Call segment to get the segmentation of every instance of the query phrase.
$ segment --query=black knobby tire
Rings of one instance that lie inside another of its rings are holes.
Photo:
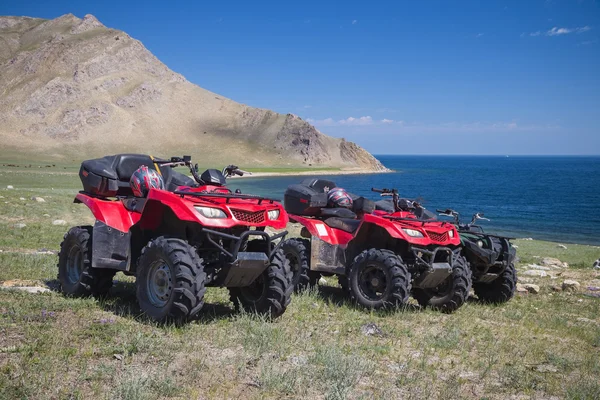
[[[171,321],[176,322],[183,322],[193,318],[200,311],[204,304],[206,274],[204,270],[202,262],[195,249],[184,240],[165,237],[159,237],[152,240],[143,248],[137,264],[136,277],[136,290],[138,302],[142,310],[150,317],[159,322]]]
[[[320,273],[310,270],[310,243],[308,239],[291,238],[282,243],[281,248],[289,262],[292,273],[292,283],[297,293],[316,286],[320,277]]]
[[[338,275],[338,283],[340,286],[343,292],[347,294],[349,293],[350,289],[349,279],[347,275]]]
[[[511,263],[495,280],[489,283],[477,282],[473,283],[473,288],[475,293],[480,300],[487,303],[503,303],[509,301],[514,296],[517,280],[517,276],[514,264]]]
[[[290,302],[294,287],[292,284],[292,273],[289,262],[282,249],[279,249],[273,257],[270,264],[260,276],[249,286],[228,288],[230,295],[230,299],[234,304],[237,309],[242,308],[248,312],[254,312],[276,318],[283,314]]]
[[[467,262],[463,256],[456,256],[452,273],[438,290],[415,288],[413,291],[413,296],[421,306],[426,307],[428,306],[446,313],[453,312],[462,306],[468,298],[472,283],[472,274]]]
[[[365,307],[374,309],[395,307],[408,303],[411,287],[411,279],[409,271],[399,256],[392,251],[372,248],[364,251],[355,257],[349,269],[348,277],[349,291],[351,298],[359,304]]]
[[[90,226],[80,226],[71,228],[65,235],[60,247],[58,266],[58,278],[61,290],[64,294],[75,297],[90,296],[101,297],[106,295],[112,286],[116,270],[97,268],[92,268],[91,258],[92,256],[92,238],[93,228]]]

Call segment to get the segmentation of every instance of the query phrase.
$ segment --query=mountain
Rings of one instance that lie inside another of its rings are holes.
[[[378,170],[385,169],[372,155],[354,143],[324,135],[307,122],[292,114],[282,114],[241,104],[194,85],[162,63],[138,41],[121,31],[107,28],[90,14],[81,19],[69,13],[53,20],[24,17],[0,17],[0,139],[5,154],[42,154],[47,158],[67,158],[78,159],[118,152],[140,152],[164,156],[190,154],[202,165],[232,163],[248,166],[321,166]]]

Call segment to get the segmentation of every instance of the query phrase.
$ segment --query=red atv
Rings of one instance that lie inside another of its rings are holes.
[[[294,284],[298,288],[315,285],[320,276],[337,275],[341,286],[357,303],[369,308],[379,308],[399,305],[407,302],[412,287],[412,294],[422,306],[430,306],[451,313],[461,306],[467,298],[471,287],[471,273],[464,258],[460,254],[460,239],[454,225],[445,222],[421,220],[399,198],[396,190],[374,190],[393,197],[394,212],[378,211],[374,202],[363,197],[353,196],[353,209],[327,208],[327,191],[336,186],[334,182],[318,179],[308,179],[297,185],[290,185],[285,194],[285,207],[292,221],[303,225],[301,236],[306,239],[294,238],[285,241],[282,247],[292,266]]]
[[[285,228],[289,218],[279,202],[268,198],[231,192],[225,185],[227,177],[245,173],[235,166],[228,166],[221,171],[210,169],[199,175],[189,156],[179,157],[164,160],[145,155],[121,154],[82,162],[80,176],[84,189],[75,198],[74,203],[84,203],[92,212],[96,220],[94,226],[80,226],[71,228],[64,238],[59,255],[58,276],[63,293],[74,296],[105,295],[112,286],[114,275],[119,271],[136,277],[137,298],[141,309],[156,321],[185,321],[193,317],[201,310],[206,286],[228,287],[233,302],[238,307],[276,317],[285,311],[293,291],[291,270],[280,246],[288,231],[273,235],[264,232],[266,227]],[[150,189],[146,198],[134,197],[129,184],[130,177],[142,164],[153,168],[162,175],[166,190]],[[174,170],[178,166],[187,166],[195,180]]]

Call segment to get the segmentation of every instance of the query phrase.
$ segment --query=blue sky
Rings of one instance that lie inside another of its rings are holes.
[[[494,1],[370,1],[352,2],[306,1],[302,2],[236,1],[161,2],[149,1],[37,1],[19,0],[0,4],[0,14],[53,18],[69,12],[81,17],[90,12],[107,26],[123,30],[138,39],[162,61],[194,83],[245,104],[298,115],[314,123],[323,133],[357,142],[376,154],[600,154],[600,4],[598,0]]]

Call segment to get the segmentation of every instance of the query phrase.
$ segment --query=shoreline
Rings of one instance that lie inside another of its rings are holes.
[[[356,169],[358,170],[322,170],[308,171],[286,172],[255,172],[249,171],[250,174],[242,176],[232,176],[226,179],[243,179],[256,178],[269,177],[292,176],[315,176],[338,175],[364,175],[369,174],[392,173],[397,171],[389,169],[380,171],[372,170]]]

